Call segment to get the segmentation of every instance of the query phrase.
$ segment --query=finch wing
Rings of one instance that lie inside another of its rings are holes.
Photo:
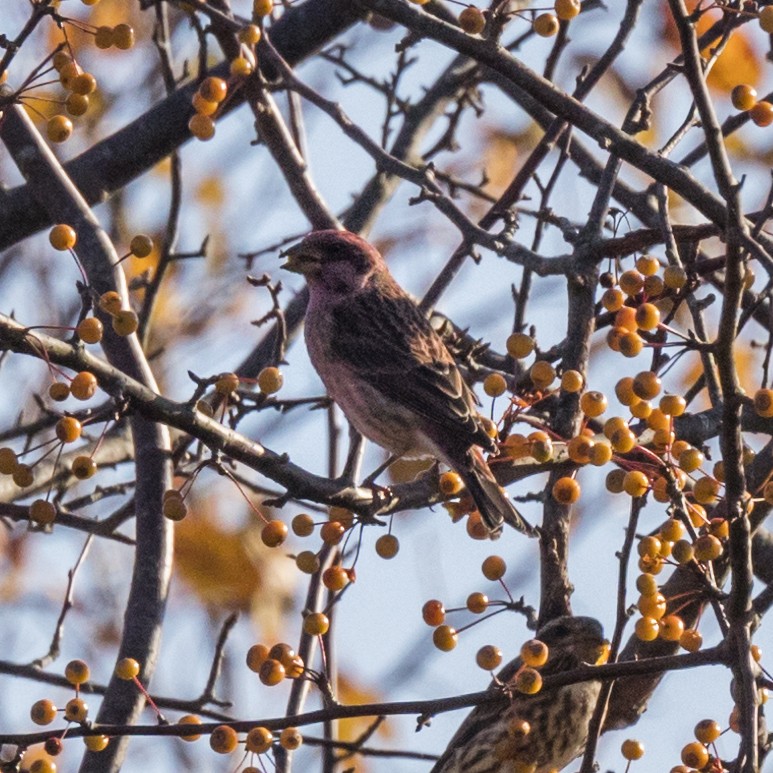
[[[492,442],[482,425],[475,406],[475,396],[466,384],[450,353],[427,319],[409,297],[394,287],[390,293],[373,289],[360,293],[337,306],[333,313],[333,352],[369,384],[427,421],[440,437],[447,440],[455,439],[465,448],[474,443],[491,449]]]

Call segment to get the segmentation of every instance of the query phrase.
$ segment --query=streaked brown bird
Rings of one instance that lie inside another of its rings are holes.
[[[398,456],[433,455],[458,472],[490,532],[499,532],[503,521],[528,534],[533,532],[501,490],[480,450],[496,453],[497,447],[476,407],[476,400],[448,349],[409,295],[393,279],[380,253],[362,238],[348,231],[325,230],[313,232],[282,254],[288,258],[284,268],[306,276],[310,295],[305,321],[305,338],[311,360],[329,393],[358,432]]]
[[[501,700],[479,705],[469,714],[450,741],[446,750],[430,773],[549,773],[560,770],[584,751],[590,722],[602,685],[595,680],[552,688],[546,686],[535,695],[526,695],[509,688],[522,663],[518,657],[502,669],[488,691],[501,695]],[[608,649],[600,623],[593,618],[564,616],[547,623],[536,636],[549,647],[549,658],[539,673],[546,676],[602,661]],[[524,722],[529,724],[524,735]]]

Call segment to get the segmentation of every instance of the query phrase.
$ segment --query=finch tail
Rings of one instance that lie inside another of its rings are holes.
[[[457,469],[465,484],[469,493],[481,515],[483,521],[493,535],[498,535],[501,531],[502,524],[506,523],[523,533],[532,536],[536,536],[536,530],[526,522],[514,505],[507,499],[482,456],[477,449],[471,449],[467,452],[465,466]]]

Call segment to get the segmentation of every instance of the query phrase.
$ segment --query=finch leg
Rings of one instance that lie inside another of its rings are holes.
[[[398,455],[390,455],[388,459],[373,472],[364,480],[362,485],[368,487],[368,486],[373,487],[376,479],[389,467],[400,458]]]
[[[349,487],[353,487],[359,474],[363,456],[364,440],[361,434],[359,433],[350,425],[349,428],[349,448],[344,470],[337,480]]]

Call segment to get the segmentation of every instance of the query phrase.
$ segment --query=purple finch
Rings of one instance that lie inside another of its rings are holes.
[[[395,282],[379,252],[365,240],[347,231],[323,230],[312,233],[282,254],[289,259],[283,267],[306,276],[309,289],[309,301],[305,321],[305,336],[310,358],[329,394],[360,433],[396,455],[432,455],[449,465],[459,474],[490,532],[499,532],[503,521],[526,533],[534,533],[504,495],[481,453],[481,449],[496,453],[497,445],[487,431],[487,423],[476,410],[476,400],[445,344],[407,293]]]
[[[547,773],[560,770],[584,751],[589,726],[602,684],[595,680],[543,689],[535,694],[527,695],[515,691],[512,681],[523,663],[519,657],[502,669],[489,689],[492,694],[499,693],[501,700],[479,705],[465,719],[430,773],[512,773],[517,770],[532,773]],[[548,661],[539,670],[544,677],[603,660],[608,648],[601,626],[595,619],[587,617],[560,617],[545,625],[537,634],[537,638],[549,647]]]

